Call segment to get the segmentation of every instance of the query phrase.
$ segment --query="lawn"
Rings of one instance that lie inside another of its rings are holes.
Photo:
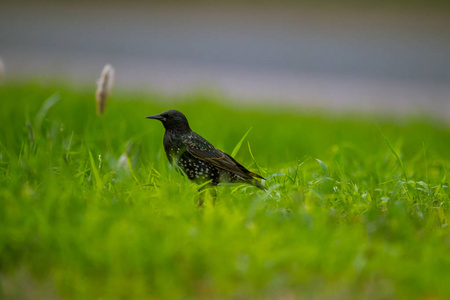
[[[0,85],[0,299],[209,299],[448,299],[450,295],[450,231],[448,225],[449,209],[450,125],[423,117],[393,118],[388,116],[352,114],[342,115],[299,108],[281,108],[258,105],[241,107],[223,98],[206,94],[192,94],[170,98],[144,93],[116,93],[109,99],[104,116],[96,115],[94,88],[75,88],[62,85],[14,84]],[[248,185],[218,186],[216,205],[209,197],[201,209],[196,206],[197,186],[169,166],[162,147],[163,128],[161,123],[144,118],[169,109],[178,109],[188,117],[192,129],[226,152],[231,153],[251,127],[236,156],[243,165],[266,178],[267,193]]]

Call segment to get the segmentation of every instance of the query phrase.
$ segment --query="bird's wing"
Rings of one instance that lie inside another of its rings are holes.
[[[189,153],[198,159],[202,160],[211,164],[218,168],[228,171],[249,179],[253,177],[264,179],[263,177],[255,173],[249,171],[233,158],[224,152],[216,148],[199,135],[196,135],[196,140],[202,143],[195,143],[191,141],[187,140],[185,141],[186,149]]]

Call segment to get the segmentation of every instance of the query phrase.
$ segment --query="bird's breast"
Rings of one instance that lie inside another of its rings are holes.
[[[172,164],[173,158],[177,159],[184,153],[185,149],[185,148],[181,140],[175,136],[167,132],[166,132],[164,136],[164,140],[163,142],[165,151],[168,158]]]

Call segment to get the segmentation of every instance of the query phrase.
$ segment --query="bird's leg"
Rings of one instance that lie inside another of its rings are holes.
[[[210,187],[209,192],[212,198],[212,202],[214,206],[215,206],[217,198],[217,192],[215,188],[211,188]]]
[[[198,201],[197,206],[198,207],[202,207],[204,202],[204,195],[205,191],[201,189],[199,189]]]
[[[215,205],[216,204],[217,194],[215,189],[210,187],[202,186],[198,191],[199,193],[198,197],[198,201],[197,205],[198,207],[202,207],[205,199],[206,193],[206,191],[208,191],[210,196],[211,196],[213,205]]]

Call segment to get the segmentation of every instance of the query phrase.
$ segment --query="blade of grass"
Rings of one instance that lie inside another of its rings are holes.
[[[392,145],[382,131],[378,124],[377,125],[377,126],[382,136],[388,145],[391,151],[397,159],[401,167],[403,177],[406,184],[406,185],[405,189],[409,200],[410,199],[411,199],[409,192],[408,185],[408,180],[406,174],[406,173],[402,159],[400,157]]]
[[[36,115],[35,122],[35,126],[38,131],[38,129],[40,130],[42,122],[45,117],[50,109],[61,100],[60,96],[57,92],[45,100],[40,109]]]
[[[96,165],[92,155],[91,151],[89,151],[89,155],[90,159],[91,169],[94,176],[96,190],[100,191],[101,190],[103,186],[101,178],[99,173],[96,167]]]
[[[320,165],[323,171],[325,176],[329,176],[328,168],[325,163],[318,159],[316,159]]]
[[[405,170],[404,165],[402,160],[397,153],[392,145],[382,131],[378,124],[377,125],[377,126],[382,136],[389,147],[391,151],[397,159],[401,167],[402,172],[405,182],[407,182],[408,181]]]
[[[137,184],[141,185],[141,184],[135,173],[131,162],[128,156],[126,156],[126,160],[128,168],[132,176],[136,182]]]
[[[252,127],[249,128],[249,129],[240,140],[237,144],[233,150],[231,154],[231,158],[232,157],[234,158],[238,151],[239,151],[242,144],[245,139],[250,131],[251,131]]]
[[[257,163],[253,155],[250,145],[249,141],[248,143],[248,146],[249,152],[252,158],[252,159],[256,166],[260,175],[263,174],[263,173],[260,167]]]

